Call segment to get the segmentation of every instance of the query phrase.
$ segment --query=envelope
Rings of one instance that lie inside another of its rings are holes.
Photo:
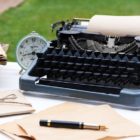
[[[20,135],[24,135],[32,136],[32,140],[44,140],[48,139],[55,140],[88,140],[114,140],[127,137],[138,136],[140,135],[140,126],[124,118],[114,111],[111,107],[107,105],[103,105],[97,106],[74,103],[67,102],[51,108],[45,110],[39,113],[37,113],[23,119],[12,122],[15,125],[10,125],[10,123],[5,123],[7,124],[0,125],[0,130],[1,130],[14,134],[18,135],[20,138]],[[84,130],[73,129],[57,128],[43,127],[39,126],[39,123],[40,119],[59,120],[78,121],[90,123],[93,123],[106,126],[109,128],[105,131],[100,131],[88,130],[82,129]],[[24,134],[24,131],[23,130],[19,128],[22,127],[25,131],[26,129],[26,134]],[[18,128],[17,130],[13,128]]]
[[[22,93],[18,90],[3,90],[5,91],[0,91],[0,117],[11,115],[14,115],[28,113],[33,113],[31,112],[35,111],[32,106],[26,99]]]

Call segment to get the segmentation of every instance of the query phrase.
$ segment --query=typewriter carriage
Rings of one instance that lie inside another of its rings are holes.
[[[90,33],[86,31],[89,20],[87,19],[80,19],[76,18],[71,21],[61,21],[57,22],[52,25],[52,30],[56,29],[57,28],[56,32],[57,40],[55,44],[52,43],[54,47],[58,47],[62,48],[63,47],[67,47],[71,49],[80,49],[97,51],[102,52],[110,53],[114,52],[117,53],[121,52],[126,53],[134,53],[135,51],[139,51],[140,43],[140,36],[120,36],[122,37],[114,36],[108,36],[97,33]]]

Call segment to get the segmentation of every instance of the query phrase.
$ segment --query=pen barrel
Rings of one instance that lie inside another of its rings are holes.
[[[40,122],[40,126],[54,127],[61,128],[66,128],[79,129],[83,129],[84,124],[81,122],[82,123],[78,122],[66,121],[52,120],[51,121],[47,120],[41,120]]]

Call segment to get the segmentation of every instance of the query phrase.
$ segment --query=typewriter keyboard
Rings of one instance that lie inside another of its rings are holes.
[[[61,87],[82,90],[91,91],[116,94],[123,88],[135,88],[139,86],[140,84],[140,55],[136,54],[114,53],[104,53],[85,50],[77,50],[63,49],[50,47],[47,50],[44,54],[38,54],[38,59],[36,64],[31,71],[29,75],[39,77],[38,85],[39,84]]]

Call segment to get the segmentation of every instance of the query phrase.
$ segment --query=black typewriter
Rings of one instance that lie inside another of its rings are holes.
[[[37,54],[38,58],[34,61],[31,67],[21,76],[20,81],[20,89],[27,91],[47,93],[54,95],[79,98],[88,100],[93,101],[100,101],[123,105],[133,109],[140,109],[140,36],[124,36],[120,37],[108,36],[103,35],[94,33],[90,33],[86,31],[87,25],[89,21],[86,19],[74,19],[71,21],[61,21],[56,23],[52,25],[52,30],[56,29],[56,36],[58,37],[50,42],[50,47],[48,47],[44,53]]]

